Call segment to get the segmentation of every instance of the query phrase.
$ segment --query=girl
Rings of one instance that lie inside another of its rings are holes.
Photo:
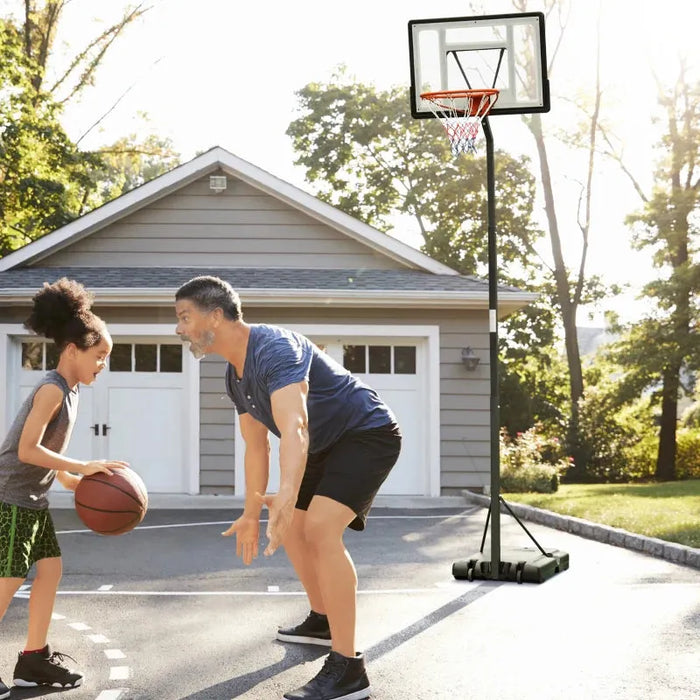
[[[47,284],[33,297],[33,310],[24,327],[54,341],[60,356],[56,369],[48,371],[24,402],[0,449],[0,621],[4,615],[12,598],[35,563],[36,571],[29,600],[28,632],[25,650],[20,652],[14,672],[14,684],[20,686],[47,685],[66,688],[80,686],[83,676],[64,665],[65,655],[51,651],[47,643],[47,635],[62,570],[61,553],[48,506],[48,491],[55,477],[66,488],[74,491],[81,477],[69,472],[85,475],[101,472],[109,474],[128,465],[121,461],[81,461],[62,456],[69,441],[77,413],[80,383],[90,385],[104,368],[112,347],[112,340],[103,321],[91,311],[93,297],[77,282],[63,278],[51,285]],[[0,681],[0,699],[9,697],[9,689]]]

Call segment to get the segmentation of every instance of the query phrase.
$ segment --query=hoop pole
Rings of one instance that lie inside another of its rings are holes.
[[[490,506],[491,528],[491,579],[498,580],[500,576],[501,548],[500,544],[500,451],[499,428],[500,423],[498,345],[498,276],[496,234],[496,210],[494,153],[493,137],[488,116],[482,119],[482,128],[486,142],[487,186],[488,267],[489,324],[490,354],[490,452],[491,481]]]

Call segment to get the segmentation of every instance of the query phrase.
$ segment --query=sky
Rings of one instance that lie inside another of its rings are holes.
[[[285,130],[296,115],[296,92],[309,82],[327,82],[341,64],[358,80],[382,89],[410,84],[407,25],[409,20],[475,15],[464,0],[355,0],[351,3],[335,3],[330,0],[272,0],[260,2],[230,0],[152,0],[152,8],[110,47],[93,86],[67,108],[63,121],[69,135],[85,148],[97,148],[128,134],[168,136],[185,161],[216,145],[309,192],[303,170],[293,165],[295,156]],[[696,30],[700,16],[700,5],[694,0],[570,0],[571,13],[550,80],[553,109],[542,117],[546,130],[571,131],[571,98],[590,89],[594,76],[596,39],[601,41],[604,116],[621,139],[626,159],[645,186],[650,186],[655,144],[661,131],[651,123],[657,98],[652,69],[660,81],[669,83],[677,77],[680,54],[700,64]],[[652,275],[646,255],[633,252],[624,218],[642,203],[618,168],[602,162],[597,170],[588,270],[603,276],[604,282],[633,285],[629,293],[599,309],[614,308],[628,319],[639,315],[641,306],[632,300],[639,286]],[[55,70],[120,14],[127,0],[70,0],[65,8],[57,38]],[[566,259],[577,267],[580,241],[575,212],[583,163],[552,142],[551,161]],[[532,139],[516,114],[491,117],[495,147],[535,157]],[[392,234],[415,247],[421,242],[409,222],[400,222]],[[514,11],[509,0],[491,0],[483,3],[488,14]],[[0,0],[2,16],[22,5],[18,0]],[[557,29],[553,22],[547,28],[550,58]],[[580,325],[602,324],[599,312],[591,319],[579,315]],[[540,247],[545,261],[550,257],[548,241]],[[537,215],[544,226],[540,200]],[[599,26],[597,20],[599,5],[603,7]]]

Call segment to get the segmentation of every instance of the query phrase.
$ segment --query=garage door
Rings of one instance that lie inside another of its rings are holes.
[[[184,493],[188,491],[189,476],[184,456],[187,452],[186,401],[182,346],[179,342],[164,342],[156,338],[115,338],[109,365],[92,386],[80,386],[80,408],[67,453],[71,457],[83,460],[111,458],[125,460],[140,474],[150,493]],[[20,397],[21,402],[29,394],[43,372],[55,368],[57,359],[53,343],[23,339],[21,344]]]

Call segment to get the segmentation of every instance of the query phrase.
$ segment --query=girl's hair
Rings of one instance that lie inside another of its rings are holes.
[[[217,308],[221,308],[226,319],[234,321],[242,319],[241,303],[239,296],[228,282],[213,276],[200,276],[192,279],[178,289],[175,296],[176,301],[185,299],[189,299],[200,309],[205,312],[210,312]]]
[[[73,280],[62,278],[52,284],[44,283],[43,287],[33,298],[33,310],[23,325],[38,334],[55,341],[58,351],[62,352],[68,344],[73,343],[81,350],[85,350],[96,345],[108,334],[105,323],[91,311],[94,296],[85,289],[83,285]]]

